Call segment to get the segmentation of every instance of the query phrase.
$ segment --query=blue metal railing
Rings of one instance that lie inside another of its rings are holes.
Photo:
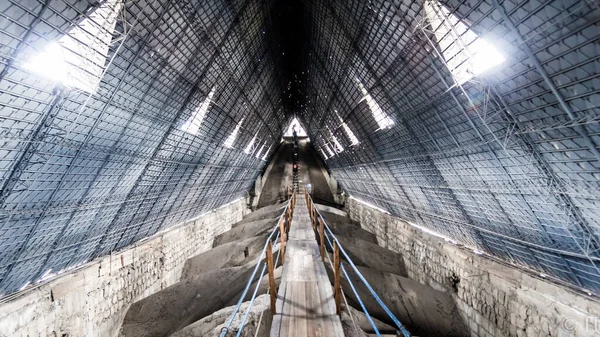
[[[320,212],[316,207],[310,194],[307,194],[310,201],[309,208],[309,213],[312,217],[311,206],[312,204],[317,215],[323,223],[325,231],[324,236],[328,244],[332,251],[334,250],[334,241],[345,260],[352,268],[352,269],[380,306],[394,323],[402,336],[407,337],[411,337],[411,335],[399,320],[384,303],[350,258],[343,248],[340,242],[333,233]],[[381,337],[380,333],[368,311],[364,303],[360,297],[357,290],[343,264],[340,264],[340,269],[348,282],[364,313],[377,336]]]
[[[244,290],[233,311],[227,321],[225,326],[221,330],[220,337],[226,337],[230,331],[232,323],[242,304],[252,284],[261,265],[261,261],[265,257],[267,249],[269,243],[277,242],[282,234],[280,230],[280,223],[290,208],[294,199],[295,192],[288,201],[284,210],[278,219],[277,223],[266,240],[263,249],[258,257],[258,260],[252,274],[249,279]],[[267,267],[266,261],[262,263],[262,269],[255,288],[251,297],[249,305],[239,326],[236,337],[240,336],[257,294],[262,280],[265,274]],[[279,260],[280,255],[279,253],[274,265],[276,266]],[[281,253],[281,248],[279,252]]]

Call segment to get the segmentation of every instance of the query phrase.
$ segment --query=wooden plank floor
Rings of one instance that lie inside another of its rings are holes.
[[[343,331],[340,319],[336,314],[332,287],[330,283],[324,266],[321,260],[317,243],[311,226],[305,199],[303,194],[298,194],[285,254],[285,263],[283,269],[282,281],[278,291],[276,309],[277,313],[274,317],[270,334],[271,337],[344,337]]]

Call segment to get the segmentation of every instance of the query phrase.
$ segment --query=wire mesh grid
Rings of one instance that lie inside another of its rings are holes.
[[[267,152],[258,153],[259,146],[249,153],[242,151],[256,134],[256,143],[270,149],[277,145],[284,120],[278,98],[279,80],[274,69],[269,36],[271,28],[264,11],[271,2],[257,0],[200,2],[184,0],[82,1],[78,0],[28,1],[7,0],[0,3],[0,97],[2,145],[0,171],[2,179],[0,233],[0,292],[6,294],[37,281],[48,271],[57,272],[126,246],[153,234],[245,195],[262,169]],[[74,32],[91,24],[113,37],[104,47],[107,51],[96,91],[92,93],[33,71],[27,66],[31,59],[65,37],[82,38]],[[119,12],[114,27],[106,24],[97,14],[107,6]],[[226,148],[223,143],[233,133],[233,144]],[[195,129],[181,127],[189,121],[195,123]],[[207,99],[211,102],[205,112],[201,107]]]
[[[598,59],[597,46],[599,10],[593,3],[585,1],[440,1],[441,5],[478,35],[493,43],[507,58],[501,65],[464,83],[458,83],[449,69],[435,34],[424,15],[423,1],[313,1],[306,1],[311,24],[305,33],[310,42],[307,92],[309,105],[303,115],[308,131],[333,173],[352,196],[376,205],[396,215],[477,249],[592,291],[600,291],[598,218],[599,210],[598,131]],[[346,123],[361,143],[354,145],[341,124]],[[336,140],[342,149],[336,149]]]

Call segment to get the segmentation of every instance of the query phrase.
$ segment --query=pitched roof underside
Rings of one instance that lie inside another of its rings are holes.
[[[457,85],[424,15],[423,0],[383,1],[343,0],[320,1],[246,0],[145,0],[125,1],[114,28],[102,25],[114,36],[107,50],[104,73],[95,92],[64,86],[28,70],[25,62],[88,18],[106,2],[70,0],[32,1],[6,0],[0,7],[4,20],[0,24],[0,129],[3,135],[0,156],[0,293],[9,293],[38,280],[48,271],[56,272],[80,264],[136,242],[159,231],[244,196],[266,163],[259,154],[243,152],[249,143],[274,151],[288,122],[296,114],[320,154],[327,153],[326,164],[349,194],[402,218],[484,252],[593,291],[600,291],[599,108],[599,9],[590,1],[475,1],[440,1],[445,8],[503,53],[507,60],[489,71]],[[232,147],[223,145],[238,127]],[[189,121],[199,124],[189,133]]]

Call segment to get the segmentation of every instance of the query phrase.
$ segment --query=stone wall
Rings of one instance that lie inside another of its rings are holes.
[[[452,293],[458,308],[471,330],[471,336],[491,337],[526,336],[600,336],[600,300],[543,278],[535,273],[509,265],[435,236],[398,218],[386,214],[353,199],[348,199],[346,206],[351,218],[360,222],[363,228],[376,234],[380,245],[403,255],[409,277],[439,290]]]
[[[130,304],[173,284],[179,280],[185,262],[188,258],[210,249],[215,236],[230,229],[232,224],[239,222],[247,211],[245,200],[241,199],[198,218],[173,227],[129,248],[95,260],[76,270],[65,274],[38,287],[24,292],[10,302],[0,305],[0,337],[97,337],[117,336],[125,314]]]

